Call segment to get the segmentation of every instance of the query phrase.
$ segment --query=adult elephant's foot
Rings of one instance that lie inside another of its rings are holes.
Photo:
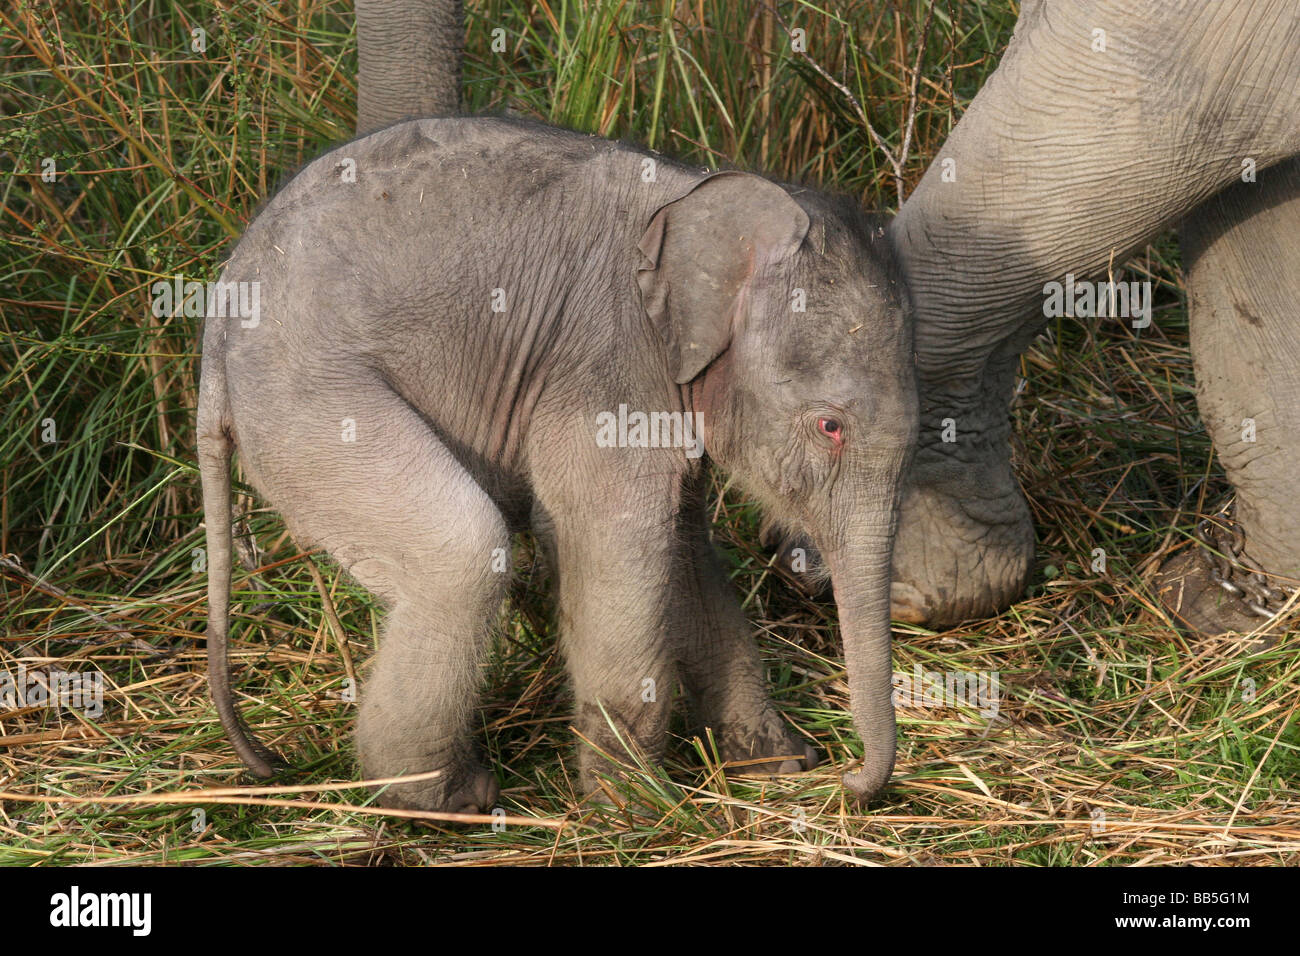
[[[977,489],[969,486],[955,494],[936,484],[914,483],[905,492],[894,551],[891,614],[894,619],[938,628],[997,613],[1011,604],[1026,588],[1032,567],[1035,539],[1027,504],[1017,487],[1005,481]],[[989,496],[988,489],[1002,484],[1002,493]]]
[[[1210,564],[1196,547],[1189,547],[1167,559],[1156,574],[1154,589],[1161,603],[1178,624],[1193,637],[1204,638],[1222,637],[1232,633],[1247,635],[1264,625],[1265,633],[1254,635],[1263,647],[1271,646],[1277,639],[1278,625],[1248,610],[1242,599],[1222,587],[1212,574]]]
[[[1240,525],[1221,516],[1201,522],[1197,536],[1203,539],[1166,559],[1157,572],[1153,584],[1156,596],[1178,625],[1195,638],[1215,638],[1235,634],[1251,637],[1254,649],[1270,647],[1279,639],[1291,614],[1281,614],[1293,592],[1286,583],[1264,571],[1245,549],[1245,535]]]

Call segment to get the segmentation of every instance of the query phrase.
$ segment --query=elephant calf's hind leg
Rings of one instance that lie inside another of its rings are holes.
[[[508,583],[510,537],[500,510],[427,425],[401,398],[377,383],[341,394],[322,387],[283,410],[275,433],[299,436],[292,443],[259,435],[248,443],[265,496],[283,513],[297,539],[321,545],[364,586],[385,600],[388,610],[378,651],[361,691],[356,738],[363,772],[367,780],[436,772],[440,775],[414,783],[386,785],[378,799],[385,806],[438,811],[485,811],[491,809],[498,789],[494,777],[474,759],[469,733],[489,631]],[[340,441],[335,423],[346,418],[355,422],[354,440]]]

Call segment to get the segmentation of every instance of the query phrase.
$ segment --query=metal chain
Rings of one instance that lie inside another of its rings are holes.
[[[1284,606],[1295,589],[1270,584],[1266,572],[1245,553],[1245,531],[1235,519],[1235,502],[1227,506],[1216,517],[1203,519],[1197,524],[1195,534],[1201,546],[1201,552],[1208,564],[1211,579],[1240,602],[1250,612],[1262,618],[1271,618]]]

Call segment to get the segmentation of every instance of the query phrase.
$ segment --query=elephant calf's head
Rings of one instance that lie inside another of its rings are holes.
[[[645,309],[665,343],[669,371],[677,383],[689,386],[692,407],[701,414],[705,448],[779,524],[805,531],[823,555],[835,588],[857,725],[866,746],[865,770],[845,779],[855,792],[866,797],[885,783],[892,769],[894,749],[889,618],[890,564],[900,478],[915,441],[918,416],[910,322],[882,230],[850,204],[811,191],[787,190],[758,176],[721,172],[702,181],[689,194],[657,210],[640,243],[643,263],[637,275]]]

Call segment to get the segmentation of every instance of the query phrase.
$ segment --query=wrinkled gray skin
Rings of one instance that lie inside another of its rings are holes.
[[[271,772],[269,753],[250,740],[230,701],[226,653],[230,571],[229,456],[237,445],[246,474],[303,546],[320,545],[388,606],[384,635],[361,697],[357,743],[367,778],[441,770],[440,778],[389,788],[386,803],[426,809],[489,809],[496,781],[475,759],[470,737],[482,657],[509,578],[500,569],[515,530],[532,529],[558,582],[558,627],[576,697],[578,732],[616,757],[625,755],[604,717],[653,760],[662,754],[672,692],[679,678],[728,760],[774,758],[759,770],[793,771],[816,760],[811,750],[792,740],[771,703],[748,625],[708,542],[703,508],[707,458],[717,463],[784,525],[806,532],[827,557],[838,605],[855,720],[866,751],[863,769],[844,778],[854,795],[869,797],[889,779],[894,756],[889,607],[890,561],[900,477],[914,440],[917,416],[909,326],[879,228],[846,202],[742,173],[706,174],[630,146],[519,121],[481,118],[405,122],[339,148],[312,163],[283,189],[250,226],[229,261],[223,280],[261,282],[261,322],[245,329],[238,318],[207,320],[197,426],[210,559],[209,663],[221,718],[245,762],[261,775]],[[632,410],[698,413],[706,458],[691,458],[680,448],[598,448],[595,417],[622,404]],[[588,790],[602,762],[584,746],[579,769]],[[356,160],[356,183],[340,182],[345,159]],[[807,312],[791,311],[798,288],[807,296]],[[341,440],[346,419],[355,423],[355,441]]]
[[[1271,1],[1099,2],[1025,0],[1012,44],[888,232],[915,299],[923,410],[920,448],[908,478],[894,561],[893,615],[897,619],[940,626],[1000,611],[1022,591],[1031,569],[1035,539],[1028,509],[1010,466],[1008,407],[1018,356],[1042,325],[1043,285],[1069,274],[1099,277],[1181,218],[1200,409],[1238,498],[1251,556],[1275,573],[1300,579],[1300,520],[1291,504],[1300,494],[1300,422],[1296,422],[1300,377],[1293,312],[1300,272],[1289,267],[1300,231],[1295,166],[1272,166],[1297,152],[1300,3]],[[386,58],[370,82],[391,90],[417,78],[427,89],[390,99],[387,114],[369,110],[362,76],[361,129],[372,127],[457,84],[439,65],[460,62],[455,57]],[[392,5],[391,22],[439,38],[464,36],[459,11],[445,0]],[[1247,156],[1257,161],[1259,182],[1233,185]],[[1257,443],[1241,441],[1241,420],[1257,419]],[[1093,29],[1106,30],[1107,52],[1092,52]],[[958,426],[955,444],[940,440],[946,417]],[[955,162],[956,182],[942,181],[947,158]],[[372,41],[362,20],[358,40],[363,53]]]
[[[1300,160],[1291,159],[1262,174],[1256,184],[1237,183],[1200,207],[1182,226],[1181,236],[1199,409],[1219,459],[1236,492],[1237,515],[1246,531],[1246,552],[1271,573],[1300,580],[1300,395]],[[1255,420],[1255,442],[1244,440],[1243,420]]]
[[[464,37],[462,0],[355,0],[358,39],[358,133],[371,132],[404,119],[455,114],[459,109]]]
[[[1300,531],[1293,508],[1300,489],[1296,345],[1296,257],[1295,166],[1275,166],[1300,151],[1300,4],[1275,0],[1146,3],[1054,1],[1026,3],[1008,51],[888,230],[913,298],[922,407],[919,447],[908,480],[895,552],[893,606],[897,618],[941,624],[995,612],[1021,593],[1030,570],[1035,542],[1029,512],[1010,465],[1008,408],[1019,355],[1042,325],[1043,285],[1072,273],[1081,278],[1103,276],[1112,257],[1117,267],[1165,228],[1185,217],[1191,263],[1188,274],[1193,341],[1202,410],[1229,475],[1241,494],[1249,547],[1270,571],[1300,573]],[[1241,420],[1259,417],[1259,444],[1241,447]],[[1259,166],[1258,184],[1239,183],[1246,157]],[[941,442],[942,419],[955,419],[958,441]],[[1106,30],[1107,53],[1092,52],[1093,29]],[[942,181],[945,160],[955,161],[956,182]]]

